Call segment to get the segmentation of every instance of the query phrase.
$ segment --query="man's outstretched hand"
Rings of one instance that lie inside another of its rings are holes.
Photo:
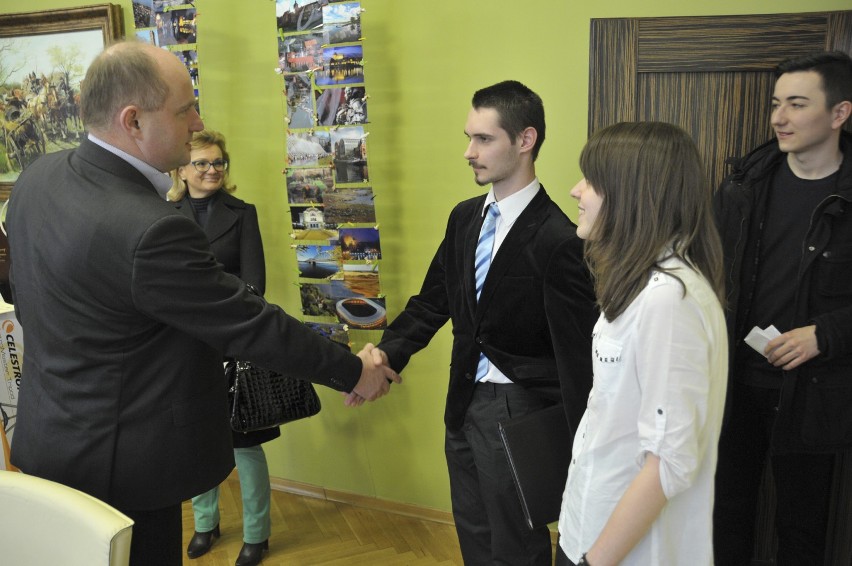
[[[363,367],[361,376],[353,391],[345,395],[344,403],[348,406],[360,406],[366,401],[372,401],[388,393],[391,383],[401,383],[401,378],[394,370],[389,367],[387,355],[369,342],[357,355],[362,361]]]

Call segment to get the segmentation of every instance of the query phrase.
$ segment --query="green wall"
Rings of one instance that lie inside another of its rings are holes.
[[[548,121],[547,139],[538,161],[538,174],[552,196],[574,217],[577,209],[566,193],[579,177],[577,158],[586,136],[589,18],[776,13],[849,9],[848,0],[814,0],[807,6],[795,0],[718,0],[714,3],[677,0],[574,2],[563,0],[362,0],[365,71],[370,122],[368,144],[370,173],[382,238],[381,283],[391,318],[403,308],[408,297],[416,291],[442,235],[448,213],[454,204],[479,192],[462,157],[466,144],[463,127],[472,93],[479,88],[511,77],[526,83],[544,98]],[[344,408],[340,394],[324,388],[320,393],[325,408],[318,417],[284,426],[281,439],[265,445],[273,476],[395,501],[449,511],[449,487],[443,457],[443,411],[451,344],[450,330],[446,327],[403,373],[404,384],[394,387],[390,396],[357,409]],[[269,273],[268,298],[298,316],[299,306],[295,257],[290,247],[288,209],[282,173],[285,157],[283,80],[273,72],[277,64],[273,0],[198,0],[199,54],[204,116],[207,126],[225,132],[232,157],[232,178],[239,186],[238,196],[258,205]],[[29,0],[26,10],[43,10],[77,6],[80,0]],[[20,10],[19,1],[0,0],[0,14]],[[353,334],[357,348],[378,334]],[[122,0],[126,23],[132,24],[129,0]]]

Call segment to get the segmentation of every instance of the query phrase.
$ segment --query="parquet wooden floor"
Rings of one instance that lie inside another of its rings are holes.
[[[272,534],[269,541],[270,549],[263,561],[264,566],[336,566],[363,565],[378,566],[463,565],[454,528],[449,524],[405,516],[281,491],[272,489]],[[222,537],[216,541],[210,552],[198,559],[190,560],[184,555],[184,566],[233,566],[242,545],[242,526],[239,481],[231,476],[222,485],[220,493],[220,526]],[[194,531],[191,504],[186,501],[183,506],[183,544],[184,550]]]

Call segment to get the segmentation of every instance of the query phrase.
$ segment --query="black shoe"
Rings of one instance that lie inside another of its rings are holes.
[[[235,563],[235,566],[256,566],[260,564],[264,553],[268,550],[268,539],[260,543],[244,543]]]
[[[219,524],[212,531],[204,532],[195,532],[190,541],[187,548],[187,556],[191,559],[197,558],[207,553],[212,546],[215,540],[220,537]]]

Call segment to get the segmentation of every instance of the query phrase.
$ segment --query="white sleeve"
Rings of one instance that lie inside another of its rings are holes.
[[[689,487],[700,469],[700,434],[706,420],[710,380],[710,343],[703,314],[697,303],[687,293],[684,297],[684,287],[680,282],[669,276],[654,274],[644,295],[637,338],[636,370],[641,391],[641,400],[638,420],[640,465],[648,451],[660,457],[660,480],[666,497],[670,498]]]

